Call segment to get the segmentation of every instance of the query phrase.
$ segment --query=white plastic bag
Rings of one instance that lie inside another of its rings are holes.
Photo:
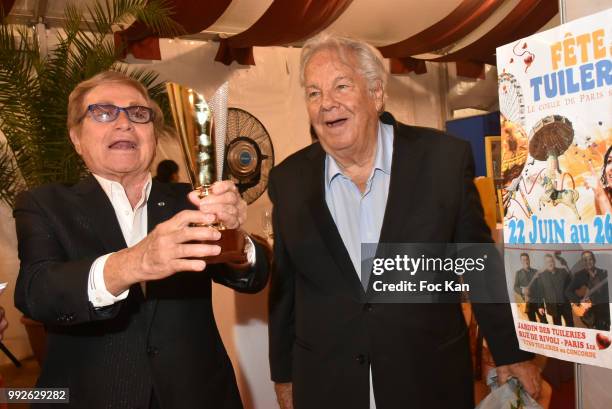
[[[492,369],[488,374],[487,379],[487,385],[491,387],[491,393],[485,397],[475,409],[543,409],[522,387],[516,378],[511,378],[504,384],[499,386],[497,382],[497,377],[496,370]]]

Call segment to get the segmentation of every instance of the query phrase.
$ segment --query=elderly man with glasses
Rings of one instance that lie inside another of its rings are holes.
[[[201,258],[218,254],[221,248],[213,243],[221,236],[215,229],[202,226],[218,220],[230,228],[239,228],[246,221],[246,206],[233,184],[227,181],[214,184],[211,195],[201,200],[186,184],[165,184],[152,181],[149,169],[155,153],[158,135],[163,131],[163,115],[141,84],[119,72],[107,71],[79,84],[70,95],[68,109],[68,127],[72,143],[92,174],[75,185],[49,184],[24,193],[18,199],[14,213],[18,237],[21,267],[15,292],[15,304],[26,316],[44,323],[48,332],[47,354],[37,386],[69,388],[70,408],[242,408],[233,370],[220,338],[213,315],[211,295],[211,279],[243,292],[257,292],[265,286],[268,274],[266,257],[260,246],[251,247],[247,263],[240,266],[207,265]]]

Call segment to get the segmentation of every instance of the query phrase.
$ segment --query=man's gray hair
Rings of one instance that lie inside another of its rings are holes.
[[[305,81],[304,74],[306,66],[314,54],[321,50],[328,49],[336,50],[340,58],[348,63],[347,58],[347,51],[351,53],[355,58],[357,62],[356,70],[361,73],[367,82],[369,90],[374,90],[380,85],[383,91],[385,90],[387,81],[387,73],[383,61],[383,57],[377,49],[365,42],[346,37],[336,36],[323,32],[311,38],[303,45],[300,60],[300,83],[305,87]]]

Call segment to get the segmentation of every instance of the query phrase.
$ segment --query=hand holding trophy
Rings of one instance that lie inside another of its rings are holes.
[[[223,200],[205,200],[217,194],[238,195],[237,190],[231,187],[212,185],[222,180],[225,157],[225,144],[227,121],[227,99],[228,85],[226,81],[215,93],[208,104],[203,96],[193,90],[175,83],[166,83],[172,114],[192,185],[202,203],[210,202],[210,209],[215,207],[221,212],[224,207]],[[217,213],[215,222],[211,223],[208,227],[213,227],[221,233],[221,238],[212,244],[218,244],[221,248],[221,253],[216,256],[206,257],[205,261],[210,264],[230,262],[235,263],[245,262],[246,258],[243,250],[245,243],[245,233],[239,229],[240,217],[238,217],[238,227],[226,226]],[[243,203],[239,203],[243,207],[247,206]]]

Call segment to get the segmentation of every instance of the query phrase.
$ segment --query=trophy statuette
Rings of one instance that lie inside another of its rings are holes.
[[[215,93],[208,104],[202,95],[190,89],[179,84],[168,82],[166,86],[172,115],[187,168],[188,174],[194,190],[198,190],[200,199],[209,195],[213,184],[222,179],[225,159],[225,140],[227,125],[227,97],[228,83],[224,83]],[[227,229],[220,221],[206,226],[216,228],[221,234],[221,238],[216,241],[209,241],[204,243],[220,245],[221,249],[220,255],[205,257],[204,259],[208,264],[225,263],[225,262],[242,263],[246,261],[246,257],[244,253],[245,239],[245,233],[237,229]]]

